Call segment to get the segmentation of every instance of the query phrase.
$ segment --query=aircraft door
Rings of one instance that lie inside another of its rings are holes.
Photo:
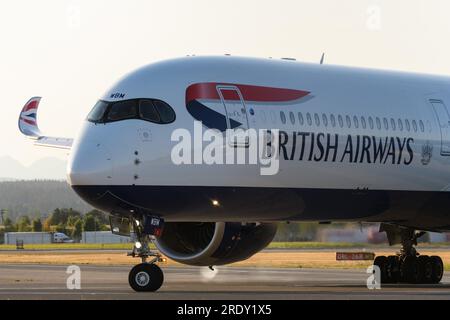
[[[217,91],[224,106],[227,120],[227,125],[228,129],[233,129],[236,131],[232,133],[232,137],[229,137],[232,145],[236,147],[241,146],[247,147],[249,144],[249,139],[247,135],[242,131],[249,129],[249,125],[248,121],[247,112],[244,100],[240,91],[236,86],[217,86]],[[234,129],[240,129],[242,130],[236,130]]]
[[[429,101],[433,107],[437,117],[440,128],[441,134],[441,155],[450,156],[450,116],[447,107],[442,100],[430,99]]]

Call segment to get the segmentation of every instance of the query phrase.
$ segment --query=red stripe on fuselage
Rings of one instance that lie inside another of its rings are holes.
[[[225,101],[226,100],[239,101],[240,99],[238,92],[235,90],[226,89],[222,89],[221,92],[222,95]],[[244,99],[245,101],[245,98]]]
[[[188,87],[186,93],[186,103],[191,102],[189,101],[200,99],[219,100],[220,98],[217,87],[225,86],[230,86],[238,88],[242,96],[245,101],[266,102],[286,102],[296,100],[306,96],[310,93],[309,91],[289,89],[259,86],[235,84],[223,83],[197,83]],[[240,100],[239,95],[231,89],[227,88],[222,88],[221,92],[225,100]]]

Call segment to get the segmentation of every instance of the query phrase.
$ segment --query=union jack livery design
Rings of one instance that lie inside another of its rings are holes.
[[[251,106],[262,106],[265,104],[278,105],[297,102],[310,94],[308,91],[278,88],[250,85],[223,83],[196,83],[188,87],[186,91],[186,106],[189,113],[198,121],[202,121],[205,126],[209,128],[224,131],[228,128],[233,129],[240,127],[248,128],[247,112],[247,108]]]
[[[26,103],[21,112],[19,119],[19,129],[23,134],[37,138],[42,135],[41,134],[37,124],[37,112],[41,97],[33,97]]]
[[[57,148],[70,149],[72,145],[73,139],[69,138],[65,138],[44,136],[41,132],[38,126],[37,121],[37,114],[38,108],[42,97],[33,97],[26,103],[22,110],[20,114],[18,123],[19,129],[23,134],[34,140],[35,145]]]

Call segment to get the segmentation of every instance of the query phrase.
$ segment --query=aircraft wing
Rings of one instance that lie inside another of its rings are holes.
[[[39,129],[37,122],[37,113],[41,97],[33,97],[26,103],[21,112],[19,118],[18,122],[19,128],[22,134],[33,140],[35,145],[42,146],[57,148],[67,149],[71,149],[73,139],[68,138],[56,137],[51,137],[43,135]]]

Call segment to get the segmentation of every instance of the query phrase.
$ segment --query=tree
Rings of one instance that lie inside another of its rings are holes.
[[[80,220],[80,217],[74,216],[69,216],[67,220],[66,226],[67,225],[69,227],[73,227],[78,220]]]
[[[104,212],[94,209],[86,213],[86,215],[92,215],[99,223],[100,224],[109,224],[109,220],[107,215]]]
[[[20,232],[27,232],[31,230],[31,222],[29,217],[25,215],[25,216],[20,217],[17,223],[17,230]]]
[[[79,219],[74,223],[72,231],[71,236],[74,240],[81,240],[83,227],[83,223],[81,219]]]
[[[101,230],[99,231],[111,231],[110,226],[110,225],[105,224],[101,224],[99,229]]]
[[[6,217],[4,220],[4,231],[7,232],[15,232],[16,230],[16,229],[12,221],[9,217]]]
[[[98,222],[94,217],[94,216],[88,214],[84,217],[83,226],[83,231],[97,231],[98,223]]]
[[[51,217],[49,217],[45,219],[43,225],[43,231],[50,232],[52,230],[51,225]]]
[[[56,228],[56,232],[67,233],[67,230],[65,224],[61,223],[57,225]]]
[[[70,217],[80,218],[82,214],[78,211],[74,210],[71,208],[56,208],[51,215],[50,214],[49,221],[50,225],[58,225],[62,224],[66,225]]]
[[[33,218],[32,225],[32,231],[35,232],[41,232],[43,230],[43,226],[41,221],[40,218],[35,218],[34,220]]]

